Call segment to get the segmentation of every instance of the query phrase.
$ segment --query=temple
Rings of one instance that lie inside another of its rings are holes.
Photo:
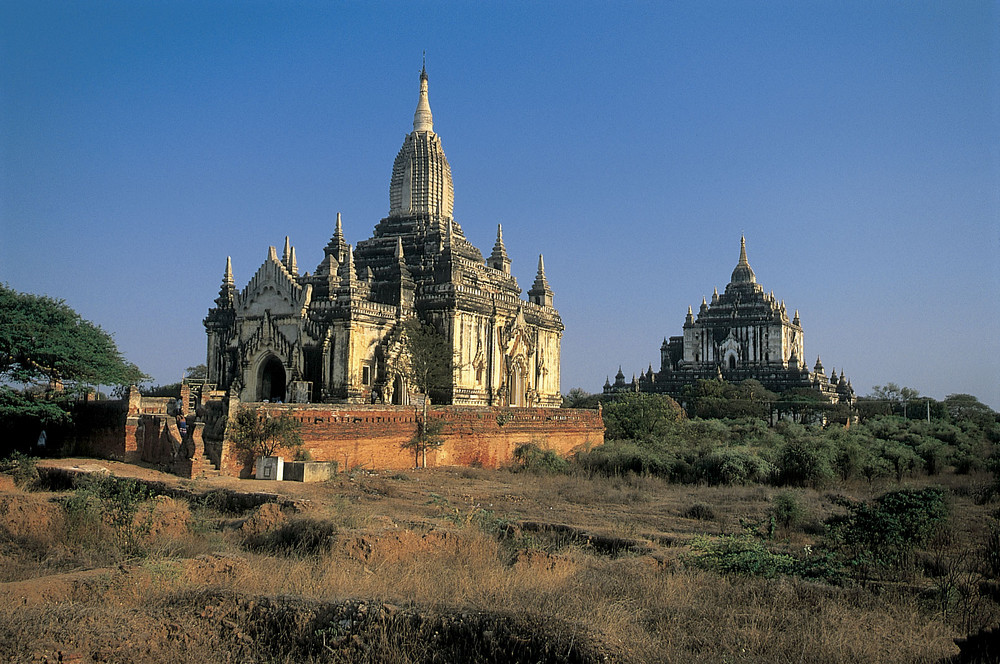
[[[790,319],[784,302],[765,292],[748,261],[745,238],[741,238],[740,255],[729,282],[722,294],[715,290],[709,303],[704,297],[696,317],[690,306],[683,325],[683,335],[665,339],[660,349],[660,371],[654,373],[652,365],[628,382],[620,367],[613,383],[608,379],[604,386],[604,394],[633,391],[640,392],[664,393],[679,399],[683,397],[684,388],[700,380],[722,380],[735,383],[754,378],[770,390],[779,393],[798,388],[814,390],[830,403],[852,403],[854,392],[842,369],[838,377],[835,369],[828,377],[819,358],[811,371],[806,365],[802,326],[797,310]]]
[[[403,339],[403,322],[415,318],[434,327],[452,347],[451,384],[433,397],[434,404],[555,407],[560,406],[560,346],[563,326],[539,255],[537,274],[525,300],[512,272],[500,225],[488,259],[468,241],[453,215],[454,193],[451,169],[433,125],[426,68],[420,72],[419,95],[411,132],[405,137],[391,169],[388,215],[376,224],[373,235],[353,248],[345,242],[340,213],[321,260],[313,272],[299,273],[297,252],[287,237],[280,258],[275,247],[268,248],[266,259],[242,290],[237,290],[231,260],[227,260],[220,293],[204,321],[208,338],[207,364],[210,382],[245,401],[407,404],[415,392],[409,381]]]

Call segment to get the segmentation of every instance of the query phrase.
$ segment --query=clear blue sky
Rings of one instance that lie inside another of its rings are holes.
[[[860,395],[891,380],[937,398],[965,391],[1000,409],[1000,17],[997,2],[457,2],[57,2],[9,0],[0,4],[0,280],[18,290],[57,296],[113,334],[124,354],[161,383],[178,381],[185,367],[205,361],[203,318],[217,294],[228,254],[241,288],[265,259],[268,247],[291,237],[302,270],[315,270],[340,210],[349,243],[366,239],[387,211],[391,163],[413,121],[422,51],[426,50],[434,121],[454,173],[456,218],[471,241],[487,254],[502,221],[515,276],[526,291],[541,252],[564,323],[562,386],[596,391],[621,364],[628,375],[657,362],[662,337],[679,334],[687,308],[727,284],[743,233],[758,281],[802,315],[807,359],[846,371]]]

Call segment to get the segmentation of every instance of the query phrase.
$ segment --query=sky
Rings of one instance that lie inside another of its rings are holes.
[[[937,398],[968,392],[1000,410],[1000,10],[996,2],[945,1],[771,2],[308,2],[62,2],[9,0],[0,4],[0,281],[17,290],[57,297],[112,334],[125,356],[163,385],[206,357],[205,315],[217,297],[228,255],[241,289],[276,245],[291,237],[301,271],[316,269],[340,211],[348,243],[367,239],[387,210],[392,162],[411,126],[425,52],[434,122],[454,174],[456,221],[486,256],[501,222],[514,276],[527,292],[541,252],[564,324],[561,385],[596,392],[621,367],[628,377],[658,363],[662,338],[681,334],[686,310],[728,283],[743,235],[758,282],[801,315],[807,360],[846,372],[859,396],[891,381]]]

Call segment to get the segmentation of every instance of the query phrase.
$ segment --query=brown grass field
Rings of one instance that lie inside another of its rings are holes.
[[[321,484],[280,483],[226,478],[186,481],[147,469],[110,462],[78,459],[43,462],[46,467],[97,469],[157,482],[182,493],[154,498],[139,511],[146,519],[140,549],[126,554],[107,516],[90,520],[63,507],[72,494],[68,488],[25,491],[0,478],[0,661],[19,662],[653,662],[936,662],[959,653],[953,639],[998,622],[1000,606],[974,590],[973,561],[983,552],[997,504],[977,505],[973,497],[988,477],[947,475],[904,481],[903,486],[947,488],[950,517],[947,531],[917,555],[920,563],[905,581],[832,585],[793,578],[724,576],[689,565],[693,537],[742,532],[746,524],[765,521],[777,493],[792,491],[805,512],[799,525],[774,532],[769,548],[800,554],[819,542],[822,519],[837,511],[836,494],[863,500],[900,486],[894,483],[837,485],[817,490],[672,485],[651,477],[595,478],[460,468],[345,474]],[[255,507],[221,491],[273,493]]]

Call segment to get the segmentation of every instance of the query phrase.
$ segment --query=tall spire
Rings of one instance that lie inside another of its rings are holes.
[[[347,246],[344,237],[342,229],[341,213],[339,211],[336,216],[336,222],[335,231],[330,241],[324,251],[326,255],[334,257],[338,263],[344,261],[344,253]]]
[[[748,261],[746,251],[745,236],[741,236],[741,244],[740,255],[738,263],[732,274],[731,283],[756,283],[755,275]]]
[[[552,307],[553,292],[550,287],[545,276],[543,256],[540,253],[539,257],[537,274],[532,287],[528,293],[529,297],[529,301],[539,305]]]
[[[227,257],[226,267],[218,298],[215,301],[220,308],[231,308],[235,300],[235,283],[232,270],[231,257]]]
[[[433,132],[433,119],[429,103],[428,92],[428,77],[425,62],[420,75],[420,89],[418,103],[414,116],[413,129],[416,132]]]
[[[487,261],[487,266],[509,274],[510,270],[511,262],[505,248],[502,233],[502,225],[498,223],[497,238],[491,254]]]

